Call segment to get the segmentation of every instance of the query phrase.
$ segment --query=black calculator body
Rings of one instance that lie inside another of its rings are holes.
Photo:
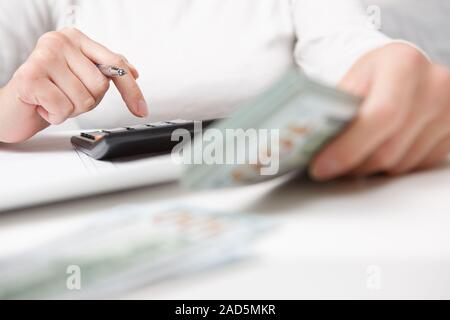
[[[165,154],[169,154],[180,141],[172,141],[172,133],[178,129],[185,129],[189,131],[192,137],[194,134],[195,124],[199,122],[180,120],[173,120],[175,121],[162,122],[123,128],[82,133],[78,136],[73,137],[71,141],[75,148],[95,159],[100,160],[110,160],[145,155],[152,156]],[[201,122],[203,128],[210,126],[215,120]]]

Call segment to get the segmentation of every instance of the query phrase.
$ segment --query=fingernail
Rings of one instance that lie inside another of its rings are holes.
[[[311,171],[311,174],[313,178],[320,181],[327,180],[334,178],[340,173],[340,167],[337,161],[333,159],[329,159],[325,158],[326,159],[321,159],[317,161],[317,162],[314,166]]]
[[[140,100],[138,104],[138,114],[143,118],[148,116],[149,115],[148,106],[145,100]]]

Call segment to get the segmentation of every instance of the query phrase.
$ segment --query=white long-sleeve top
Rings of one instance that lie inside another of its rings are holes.
[[[165,119],[200,119],[227,116],[237,105],[261,92],[280,77],[286,70],[296,64],[311,76],[331,84],[337,83],[360,56],[369,51],[386,44],[390,40],[370,26],[369,19],[357,0],[124,0],[0,0],[0,87],[8,82],[14,72],[28,57],[40,36],[46,32],[59,29],[68,25],[76,27],[92,38],[116,52],[123,54],[140,71],[139,83],[150,106],[151,119],[138,120],[129,113],[116,90],[112,88],[97,109],[76,119],[82,128],[107,128]]]

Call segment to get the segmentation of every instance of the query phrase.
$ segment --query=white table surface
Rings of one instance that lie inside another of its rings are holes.
[[[450,298],[450,166],[397,179],[378,178],[367,181],[343,181],[326,184],[307,183],[297,180],[286,183],[273,183],[242,189],[205,193],[187,193],[174,184],[147,188],[30,209],[0,215],[0,257],[16,253],[72,228],[95,212],[126,203],[149,204],[164,201],[180,201],[217,210],[253,212],[278,221],[278,228],[261,239],[255,246],[253,256],[246,260],[199,274],[169,281],[137,290],[120,298],[173,299],[287,299],[312,298]]]

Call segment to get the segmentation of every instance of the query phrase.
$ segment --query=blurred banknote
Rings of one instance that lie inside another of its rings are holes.
[[[122,293],[169,278],[184,276],[191,272],[196,272],[228,262],[246,255],[245,250],[253,239],[270,226],[253,215],[215,213],[201,209],[181,206],[144,207],[138,206],[125,206],[94,216],[76,231],[38,247],[27,253],[0,262],[0,299],[96,299],[113,298]]]
[[[192,147],[193,153],[203,153],[203,161],[209,155],[213,138],[219,139],[223,136],[223,154],[217,157],[218,147],[214,151],[214,161],[188,162],[182,182],[186,187],[204,189],[247,185],[272,179],[293,171],[303,171],[308,167],[312,159],[324,145],[343,131],[356,115],[361,99],[335,89],[322,85],[311,80],[298,70],[291,70],[277,83],[263,94],[241,108],[230,118],[223,120],[196,137]]]

